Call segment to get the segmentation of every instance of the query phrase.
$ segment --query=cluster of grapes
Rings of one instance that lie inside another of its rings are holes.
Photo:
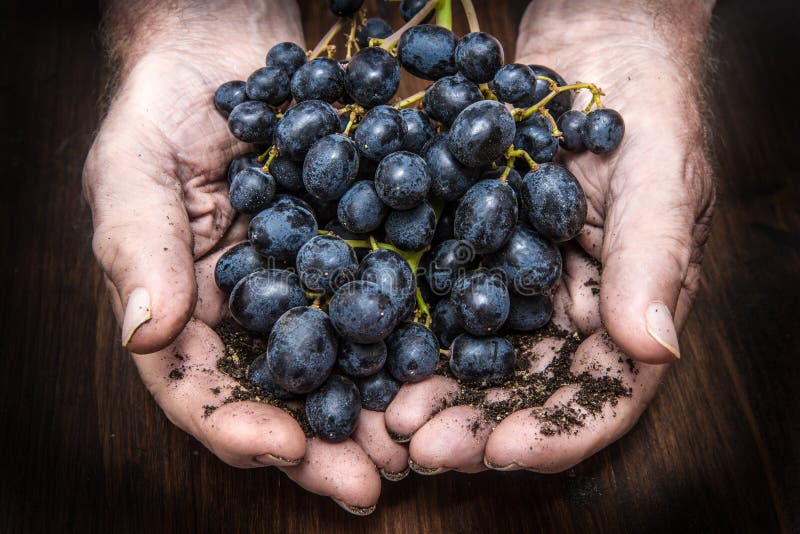
[[[381,19],[364,19],[360,0],[331,0],[331,9],[341,18],[314,52],[307,53],[294,43],[280,43],[267,52],[266,64],[244,81],[227,82],[218,89],[213,100],[236,138],[259,146],[259,151],[235,158],[228,170],[231,206],[252,216],[248,239],[222,255],[216,267],[216,284],[229,294],[230,315],[246,329],[268,336],[267,351],[252,364],[249,377],[271,395],[282,400],[306,394],[306,414],[312,430],[323,439],[337,442],[352,434],[361,408],[384,411],[403,382],[419,382],[434,373],[442,353],[449,355],[450,371],[462,381],[496,385],[512,372],[516,353],[505,332],[538,330],[549,321],[553,308],[550,291],[561,275],[562,260],[558,245],[576,236],[586,220],[586,199],[577,179],[563,166],[552,162],[558,148],[606,154],[618,147],[625,127],[619,113],[601,106],[599,89],[591,84],[567,85],[556,72],[538,65],[506,64],[499,40],[476,29],[460,39],[448,28],[421,23],[440,2],[401,2],[406,25],[396,33]],[[398,90],[401,69],[433,82],[427,89],[392,106],[387,104]],[[332,57],[331,37],[347,23],[352,18],[346,61],[317,56],[326,49]],[[593,96],[587,110],[571,110],[573,90],[588,89]]]

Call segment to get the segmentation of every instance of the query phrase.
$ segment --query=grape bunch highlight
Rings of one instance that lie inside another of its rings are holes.
[[[548,323],[553,311],[551,292],[562,274],[560,244],[575,238],[586,220],[587,206],[584,191],[572,172],[554,160],[559,150],[607,155],[619,147],[625,130],[620,113],[602,106],[600,89],[589,83],[569,84],[553,70],[540,65],[505,64],[502,43],[480,29],[470,0],[463,1],[471,32],[459,38],[450,30],[451,0],[403,0],[399,6],[406,25],[395,31],[382,19],[366,18],[361,0],[330,0],[330,9],[340,17],[314,50],[307,52],[295,43],[280,43],[268,51],[265,65],[243,81],[226,81],[214,94],[214,104],[237,139],[254,145],[256,151],[234,158],[228,169],[230,205],[251,217],[248,240],[231,248],[218,260],[215,276],[218,287],[229,296],[230,315],[243,327],[267,338],[266,352],[250,366],[249,378],[275,399],[305,399],[307,421],[316,435],[328,441],[343,441],[354,431],[361,409],[384,411],[404,382],[418,382],[443,369],[467,384],[498,385],[513,371],[515,356],[509,334],[539,330]],[[402,70],[432,82],[425,91],[395,101]],[[588,91],[592,99],[586,109],[572,110],[573,92]],[[344,58],[337,59],[333,39],[348,28]]]

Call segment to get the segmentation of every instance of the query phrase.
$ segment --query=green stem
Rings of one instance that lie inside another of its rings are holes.
[[[452,0],[440,0],[435,7],[436,24],[440,26],[452,31]]]
[[[343,18],[339,18],[336,22],[323,37],[314,49],[312,50],[308,56],[309,61],[317,57],[325,50],[333,39],[339,32],[343,28],[345,23],[349,19]]]
[[[425,326],[429,327],[432,321],[431,313],[427,304],[422,296],[421,290],[417,286],[415,297],[416,295],[416,300],[418,311],[425,315]]]
[[[388,51],[392,50],[396,46],[397,42],[406,30],[420,23],[436,7],[440,0],[428,0],[428,1],[417,14],[404,25],[388,37],[382,41],[381,47]]]
[[[587,89],[591,91],[592,95],[592,99],[584,112],[588,113],[593,105],[601,107],[600,97],[603,93],[596,85],[589,83],[583,83],[577,82],[574,84],[556,87],[538,102],[534,105],[526,109],[516,109],[511,112],[517,121],[525,120],[535,113],[539,112],[545,106],[559,94],[568,91],[577,91],[583,89]],[[553,81],[547,78],[548,82]]]
[[[400,101],[393,106],[397,109],[400,109],[414,104],[423,99],[424,98],[426,91],[420,91]]]
[[[506,160],[507,158],[506,166],[509,167],[513,166],[514,160],[515,158],[520,157],[524,158],[529,165],[532,171],[540,167],[525,150],[519,149],[515,149],[513,145],[511,145],[505,154]]]
[[[480,32],[480,27],[478,17],[474,6],[471,0],[461,0],[462,5],[468,22],[469,32]]]
[[[278,150],[276,146],[272,145],[266,152],[258,157],[259,162],[263,161],[264,156],[268,155],[268,157],[262,168],[263,172],[269,173],[269,169],[271,164],[275,158],[278,154]]]

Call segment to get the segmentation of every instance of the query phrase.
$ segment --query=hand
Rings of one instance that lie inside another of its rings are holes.
[[[138,2],[117,3],[111,37],[121,65],[122,81],[85,163],[84,191],[92,210],[95,229],[93,248],[108,282],[114,310],[122,325],[122,343],[131,351],[143,381],[170,420],[203,443],[224,462],[237,467],[279,466],[306,489],[331,497],[352,513],[370,512],[380,493],[380,478],[372,461],[388,474],[403,472],[407,466],[405,449],[388,439],[382,415],[365,411],[354,439],[337,445],[306,438],[296,421],[280,409],[256,402],[222,403],[236,383],[216,370],[216,361],[223,353],[222,342],[213,330],[227,309],[225,297],[214,285],[213,268],[224,247],[246,238],[247,220],[235,217],[228,200],[225,173],[229,160],[248,149],[232,137],[224,120],[215,110],[211,98],[219,83],[243,78],[262,65],[268,47],[284,40],[303,42],[296,5],[292,1],[263,3],[231,2],[202,6],[174,3],[168,7]]]
[[[627,134],[618,150],[605,158],[588,153],[565,156],[566,164],[583,184],[589,207],[587,223],[577,240],[583,250],[566,249],[564,277],[555,295],[557,325],[589,335],[577,351],[571,370],[578,372],[610,368],[632,391],[632,397],[620,399],[617,407],[606,406],[601,417],[589,416],[577,435],[542,436],[542,422],[527,410],[516,412],[495,427],[483,422],[474,436],[470,426],[479,413],[467,405],[449,408],[430,418],[432,410],[455,393],[456,383],[440,376],[418,384],[404,386],[385,414],[389,430],[398,436],[411,436],[409,455],[418,470],[426,472],[446,470],[478,471],[486,467],[554,472],[567,469],[617,439],[631,428],[654,394],[667,363],[680,356],[677,333],[685,321],[699,282],[699,266],[715,196],[710,168],[706,158],[700,113],[702,46],[711,6],[679,1],[658,5],[632,1],[605,3],[577,0],[570,2],[533,2],[523,18],[518,45],[518,63],[550,65],[569,81],[593,81],[606,91],[603,103],[623,114]],[[584,282],[600,276],[587,257],[599,260],[603,265],[600,297],[590,294]],[[567,386],[556,392],[544,405],[550,409],[567,403],[576,391]],[[627,354],[639,361],[637,375],[617,361]],[[546,355],[557,340],[546,340],[536,352]],[[531,362],[538,368],[546,364],[547,356]],[[585,96],[572,107],[580,109],[589,101]],[[612,338],[603,335],[603,326]]]

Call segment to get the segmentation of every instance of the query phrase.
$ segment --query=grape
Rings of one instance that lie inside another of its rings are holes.
[[[301,193],[302,197],[312,208],[311,212],[314,214],[319,224],[323,225],[336,218],[336,213],[338,202],[337,200],[323,200],[306,192],[305,193]]]
[[[363,259],[359,267],[358,274],[359,279],[375,283],[389,298],[396,312],[398,321],[402,321],[409,317],[415,308],[416,283],[414,273],[408,263],[400,254],[389,250],[380,249],[371,252]]]
[[[302,208],[313,214],[314,210],[310,204],[304,200],[294,195],[282,193],[275,196],[270,207],[283,206],[290,206]]]
[[[513,143],[515,148],[526,151],[536,163],[542,163],[551,161],[555,155],[558,149],[559,143],[558,139],[552,135],[552,127],[550,122],[541,115],[537,113],[518,123],[516,127],[516,132]],[[524,161],[519,158],[518,162],[520,166],[527,165]]]
[[[401,0],[400,5],[400,10],[403,20],[407,22],[411,20],[424,6],[427,2],[427,0]],[[430,21],[433,15],[433,11],[424,18],[422,23],[426,23]]]
[[[364,0],[329,0],[329,6],[331,11],[336,15],[342,17],[351,17],[362,7]]]
[[[291,93],[297,102],[312,100],[321,100],[327,102],[333,102],[339,99],[344,91],[345,72],[337,61],[329,58],[316,58],[306,63],[297,69],[291,80]]]
[[[366,113],[354,135],[358,150],[368,159],[377,162],[387,155],[400,149],[404,137],[406,133],[406,126],[399,111],[391,106],[379,105]]]
[[[558,94],[544,106],[552,115],[556,119],[571,108],[573,96],[571,91],[566,91]],[[536,76],[541,76],[549,78],[555,81],[559,87],[566,85],[565,81],[558,73],[547,67],[539,65],[529,65]],[[541,100],[551,92],[548,81],[537,79],[535,89],[528,105],[533,105]]]
[[[586,119],[586,115],[580,111],[576,110],[570,110],[561,115],[557,122],[558,127],[563,135],[559,142],[560,146],[567,150],[574,152],[580,152],[586,149],[582,137],[582,132]]]
[[[341,287],[334,295],[329,304],[329,311],[331,320],[335,328],[340,335],[352,341],[363,344],[372,343],[382,340],[393,330],[397,323],[397,311],[390,298],[377,284],[364,280],[356,280]]]
[[[410,209],[420,204],[427,195],[431,180],[425,161],[419,156],[410,152],[399,151],[386,156],[377,167],[374,184],[376,193],[383,203],[396,210],[403,210]]]
[[[281,155],[295,161],[302,161],[310,148],[317,140],[328,135],[336,132],[339,122],[338,112],[329,104],[318,100],[309,100],[300,103],[287,110],[275,129],[275,144]]]
[[[303,285],[312,292],[319,292],[331,294],[346,283],[355,280],[358,267],[357,257],[353,249],[341,238],[329,235],[319,235],[312,238],[303,245],[298,252],[296,261],[297,271]]]
[[[516,356],[512,344],[503,337],[474,337],[467,334],[463,334],[455,338],[451,346],[450,368],[455,376],[463,381],[489,385],[499,383],[513,372]]]
[[[536,169],[530,172],[523,177],[522,196],[523,202],[527,209],[529,222],[538,232],[556,242],[562,242],[573,238],[580,232],[586,220],[587,206],[585,194],[581,186],[573,174],[560,164],[543,163]]]
[[[259,101],[246,101],[233,108],[228,118],[228,125],[231,132],[237,139],[247,143],[271,143],[276,121],[275,114],[267,103]]]
[[[539,295],[525,296],[510,292],[510,311],[505,326],[511,329],[519,331],[533,331],[545,326],[550,319],[553,312],[553,304],[551,298],[546,295]]]
[[[282,206],[273,206],[257,214],[251,221],[249,227],[249,239],[256,251],[264,256],[292,262],[302,245],[317,234],[318,228],[317,223],[312,213],[300,207],[284,205]]]
[[[384,226],[387,238],[390,243],[403,250],[410,251],[420,251],[431,243],[436,227],[435,211],[429,202],[425,200],[415,208],[399,211],[394,210],[390,212],[386,219]]]
[[[370,39],[383,39],[389,36],[393,33],[392,27],[384,20],[380,18],[368,18],[363,27],[357,32],[357,42],[360,48],[368,48]]]
[[[252,100],[258,100],[266,102],[273,105],[279,105],[285,102],[290,96],[290,82],[289,78],[284,70],[278,67],[263,67],[253,72],[248,79],[246,85],[247,97]]]
[[[288,158],[281,156],[276,156],[270,164],[269,171],[274,178],[276,183],[282,188],[288,191],[295,192],[301,192],[304,188],[302,177],[302,168],[300,164]]]
[[[304,49],[295,43],[291,42],[282,42],[272,47],[269,51],[266,58],[266,66],[273,66],[278,67],[284,70],[290,80],[297,69],[307,62],[307,57]]]
[[[320,439],[330,442],[340,442],[346,440],[352,433],[357,425],[361,409],[361,401],[359,391],[353,382],[343,376],[333,375],[328,380],[321,388],[308,395],[305,408],[307,419],[311,428]]]
[[[616,110],[605,108],[600,108],[589,112],[586,116],[585,123],[581,132],[584,145],[592,152],[596,154],[608,154],[616,149],[619,145],[623,137],[625,128],[622,116]]]
[[[271,175],[264,172],[259,168],[249,167],[240,171],[234,176],[229,188],[229,195],[231,206],[241,213],[250,214],[257,213],[265,209],[270,205],[275,193],[275,180]]]
[[[229,81],[221,84],[215,92],[214,97],[214,103],[215,107],[222,116],[227,118],[234,107],[247,100],[246,89],[245,91],[246,83],[242,81],[237,80],[235,81]]]
[[[432,312],[432,318],[431,329],[435,334],[441,346],[446,347],[450,347],[453,340],[459,335],[464,332],[464,330],[457,318],[455,312],[455,308],[450,298],[442,298],[436,305]]]
[[[234,286],[229,298],[229,306],[232,317],[246,329],[260,333],[268,333],[281,315],[293,307],[306,305],[307,299],[297,275],[286,270],[268,269],[256,271],[244,277]]]
[[[522,177],[516,169],[511,168],[506,176],[505,180],[512,188],[517,196],[518,203],[522,208],[520,196]],[[506,170],[506,166],[502,165],[495,168],[484,171],[480,178],[483,180],[496,180],[500,178]]]
[[[287,391],[277,384],[274,379],[267,363],[266,353],[257,357],[250,365],[248,371],[248,378],[253,382],[260,386],[262,390],[272,397],[283,400],[289,400],[294,398],[294,394]]]
[[[454,58],[454,53],[457,40],[455,34],[451,31],[439,26],[426,24],[421,24],[406,30],[398,41],[397,50],[397,57],[401,65],[412,74],[421,78],[429,80],[436,80],[442,77],[455,74],[457,70]]]
[[[226,294],[230,294],[233,288],[241,279],[255,271],[268,268],[269,264],[268,260],[256,252],[249,242],[244,242],[235,245],[222,254],[216,264],[214,273],[216,285]]]
[[[505,274],[508,286],[513,292],[528,296],[544,292],[553,286],[561,275],[562,265],[561,255],[557,247],[547,239],[521,223],[514,230],[505,247],[493,255],[484,258],[484,265],[491,269],[499,269]]]
[[[449,147],[452,153],[460,162],[469,167],[480,167],[488,165],[503,155],[506,150],[514,140],[516,128],[516,122],[504,105],[500,102],[489,100],[483,100],[465,108],[453,122],[449,136]]]
[[[513,104],[522,107],[529,107],[535,103],[532,99],[536,85],[536,78],[532,69],[525,65],[515,63],[506,65],[499,69],[495,75],[493,81],[493,89],[499,100]]]
[[[506,242],[513,231],[518,215],[518,206],[516,195],[511,187],[506,183],[495,180],[481,180],[471,187],[462,198],[455,213],[454,230],[456,238],[466,241],[472,245],[477,254],[486,254],[499,250]]]
[[[342,226],[353,233],[366,234],[378,228],[383,222],[388,210],[376,193],[373,182],[368,180],[356,182],[339,200],[337,212],[337,217]]]
[[[426,277],[431,291],[437,295],[445,295],[450,292],[455,281],[473,267],[476,259],[474,251],[468,243],[452,239],[439,244],[433,251],[427,263]]]
[[[340,344],[337,363],[340,370],[349,375],[355,377],[364,377],[373,375],[381,370],[385,363],[387,355],[387,349],[384,341],[380,341],[368,344],[361,344],[355,343],[344,338]]]
[[[457,43],[454,54],[454,58],[459,71],[465,77],[478,84],[492,81],[497,71],[504,65],[504,53],[501,43],[493,36],[484,32],[472,32],[462,37]]]
[[[432,244],[438,244],[450,239],[454,239],[454,219],[456,206],[453,204],[446,204],[438,220]]]
[[[229,164],[226,177],[229,185],[236,173],[247,167],[262,168],[262,164],[257,161],[258,154],[254,152],[248,152],[233,159]]]
[[[426,162],[431,178],[430,192],[434,197],[449,201],[453,201],[459,198],[475,183],[479,170],[466,167],[454,157],[449,148],[449,137],[447,133],[437,134],[423,149],[422,155]]]
[[[362,408],[377,411],[385,411],[388,406],[396,395],[400,388],[401,384],[397,381],[388,373],[384,369],[368,377],[355,379],[355,382],[359,390]]]
[[[423,104],[425,110],[430,117],[449,126],[464,109],[470,105],[483,100],[483,96],[478,86],[461,75],[443,77],[426,89]]]
[[[402,382],[418,382],[432,375],[439,360],[439,345],[433,333],[426,327],[420,323],[412,322],[399,325],[387,340],[387,358],[385,367],[394,378]]]
[[[464,329],[469,333],[475,335],[489,335],[499,330],[505,322],[508,316],[510,304],[509,293],[501,278],[485,269],[480,269],[459,278],[454,285],[450,297],[456,318]]]
[[[339,134],[330,134],[316,141],[309,150],[304,160],[302,174],[303,182],[308,193],[321,200],[334,200],[340,198],[355,180],[357,175],[359,162],[358,151],[352,140]]]
[[[370,108],[388,102],[394,95],[399,87],[400,79],[400,68],[396,59],[380,47],[367,47],[356,53],[349,62],[345,81],[346,93],[364,107]]]
[[[425,145],[436,133],[430,120],[424,112],[416,109],[401,109],[400,112],[403,120],[406,126],[406,134],[403,140],[402,149],[403,150],[417,154],[421,154]]]

